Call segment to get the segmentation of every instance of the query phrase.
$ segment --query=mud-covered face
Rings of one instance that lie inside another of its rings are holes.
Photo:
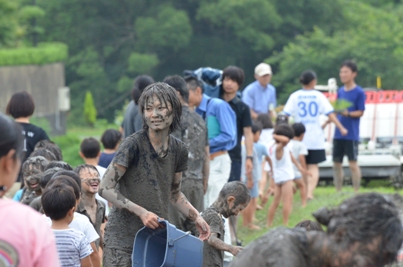
[[[92,169],[84,169],[80,171],[80,177],[82,184],[82,191],[95,194],[98,193],[99,187],[101,181],[99,173],[96,170]]]
[[[27,187],[28,187],[29,190],[34,191],[40,191],[41,189],[39,185],[39,182],[43,175],[43,171],[42,173],[40,170],[29,168],[29,169],[24,171],[23,173],[23,177]]]
[[[144,112],[145,121],[148,127],[153,130],[156,131],[164,130],[169,128],[173,121],[173,115],[172,108],[171,104],[167,102],[166,104],[160,101],[155,94],[147,99],[145,107]]]

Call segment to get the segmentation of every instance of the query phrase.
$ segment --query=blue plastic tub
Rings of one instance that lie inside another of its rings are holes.
[[[201,267],[203,262],[203,242],[189,233],[191,232],[186,233],[178,229],[167,221],[164,220],[160,222],[166,227],[153,230],[149,228],[144,227],[138,231],[135,238],[132,256],[132,267]]]

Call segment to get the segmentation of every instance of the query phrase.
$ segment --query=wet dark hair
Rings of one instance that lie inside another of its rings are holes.
[[[56,160],[58,161],[62,161],[63,159],[62,152],[60,148],[53,142],[49,140],[42,140],[38,142],[37,143],[34,148],[34,150],[36,150],[42,148],[48,149],[50,151],[56,156]]]
[[[59,171],[60,171],[64,170],[58,167],[54,167],[52,168],[46,169],[44,173],[43,174],[42,178],[40,179],[39,184],[41,188],[46,188],[47,185],[53,176],[53,175]]]
[[[41,156],[47,159],[49,162],[54,161],[56,160],[56,156],[49,150],[44,148],[40,148],[35,150],[30,154],[30,157],[34,157]]]
[[[266,113],[262,114],[259,114],[257,118],[257,121],[261,123],[264,130],[265,129],[271,129],[273,128],[273,124],[270,115]]]
[[[45,171],[49,169],[56,168],[56,167],[61,169],[62,170],[73,170],[72,166],[69,164],[63,161],[51,161],[53,162],[49,162],[49,163],[45,169]]]
[[[94,158],[98,157],[100,150],[100,144],[98,140],[92,137],[88,138],[86,138],[81,142],[80,146],[80,150],[86,159],[87,158]]]
[[[340,68],[344,67],[348,67],[351,71],[356,73],[357,71],[358,73],[358,68],[355,62],[354,62],[350,60],[346,60],[348,61],[344,61],[340,67]]]
[[[293,129],[287,124],[280,124],[275,126],[274,134],[288,137],[289,139],[293,139],[294,135]]]
[[[299,79],[299,82],[304,85],[307,85],[312,82],[312,81],[317,79],[317,76],[315,72],[311,70],[307,70],[302,73]]]
[[[219,198],[222,199],[226,199],[231,196],[235,197],[234,207],[235,206],[237,206],[241,204],[248,204],[251,198],[249,191],[245,184],[241,182],[237,181],[233,181],[225,184],[221,190],[219,194]]]
[[[374,239],[378,237],[382,238],[381,242],[375,252],[379,251],[379,255],[383,255],[377,260],[382,262],[373,266],[383,266],[388,263],[392,262],[396,259],[397,253],[400,248],[403,241],[403,230],[398,211],[395,204],[380,194],[376,193],[368,193],[355,196],[346,200],[336,208],[332,209],[322,208],[317,211],[313,214],[317,221],[323,225],[327,226],[327,233],[334,235],[336,237],[335,241],[340,243],[345,242],[351,244],[355,242],[369,243]]]
[[[33,157],[30,157],[23,163],[22,168],[22,172],[25,172],[30,170],[30,166],[32,167],[31,169],[37,170],[41,172],[44,172],[46,167],[48,164],[49,163],[47,159],[42,156],[37,156]]]
[[[324,231],[321,225],[317,222],[309,220],[304,220],[300,222],[294,227],[297,228],[303,228],[307,230],[308,231],[319,231],[323,232]]]
[[[120,142],[122,138],[122,134],[118,130],[112,129],[108,129],[102,134],[101,138],[101,142],[103,145],[105,149],[114,149],[119,142]]]
[[[53,175],[51,179],[48,183],[45,189],[49,188],[56,184],[61,183],[69,186],[73,188],[73,190],[76,200],[79,200],[81,196],[81,179],[79,183],[69,175],[62,175],[57,173],[62,173],[61,172],[57,172],[56,174]]]
[[[169,133],[172,133],[180,127],[180,121],[182,113],[182,106],[178,97],[177,97],[175,89],[165,83],[159,82],[151,85],[144,89],[144,91],[139,101],[139,107],[142,114],[143,124],[143,129],[146,130],[149,128],[145,120],[144,112],[146,104],[148,99],[153,97],[155,95],[158,99],[162,105],[168,106],[169,102],[171,106],[171,110],[169,111],[173,113],[173,121],[170,126]]]
[[[184,101],[187,103],[189,99],[189,90],[185,81],[182,77],[178,75],[173,75],[175,76],[169,76],[165,77],[163,81],[172,87],[177,91],[178,91]]]
[[[296,137],[299,137],[306,132],[306,130],[305,126],[301,123],[294,123],[292,126],[292,128]]]
[[[287,124],[288,126],[288,116],[282,113],[278,114],[278,115],[276,119],[276,125],[283,124]]]
[[[33,115],[35,109],[35,105],[32,97],[28,92],[24,91],[20,92],[18,92],[12,95],[12,96],[7,105],[6,110],[6,115],[10,115],[14,118],[28,117],[32,115]]]
[[[12,150],[14,149],[16,152],[14,157],[17,158],[17,157],[22,158],[23,141],[23,137],[21,133],[22,131],[22,127],[0,112],[0,158],[6,155]]]
[[[254,134],[258,132],[261,132],[263,127],[261,123],[257,121],[253,121],[255,122],[252,122],[252,127],[251,125],[252,131],[253,135]]]
[[[75,184],[77,184],[78,191],[81,192],[81,180],[77,173],[76,173],[73,171],[68,171],[64,170],[56,173],[52,176],[51,180],[56,179],[61,176],[66,176],[75,181]]]
[[[189,90],[195,91],[198,87],[200,87],[202,91],[203,94],[204,92],[204,87],[202,83],[196,77],[192,76],[188,76],[184,78],[187,84]]]
[[[141,75],[136,77],[133,83],[132,96],[133,101],[138,105],[139,98],[140,98],[143,91],[146,87],[155,82],[153,78],[147,75]]]
[[[57,221],[65,218],[67,214],[72,208],[76,206],[76,201],[74,193],[72,187],[62,183],[58,183],[53,185],[53,186],[46,189],[42,195],[41,200],[42,207],[45,214],[53,220]]]
[[[80,164],[82,165],[78,165],[75,169],[74,167],[74,172],[79,176],[81,171],[85,169],[90,169],[95,170],[99,175],[99,173],[96,167],[92,165],[88,164]]]
[[[243,84],[245,77],[243,69],[240,68],[235,66],[228,66],[223,70],[222,77],[222,81],[227,77],[234,81],[240,86]]]

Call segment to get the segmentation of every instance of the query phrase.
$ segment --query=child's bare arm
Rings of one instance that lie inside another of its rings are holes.
[[[300,164],[301,165],[303,169],[307,170],[306,160],[305,155],[301,154],[298,156],[298,157]]]
[[[88,256],[82,259],[81,260],[81,266],[84,267],[93,267],[90,257],[91,256]]]
[[[211,234],[208,240],[208,244],[216,249],[221,251],[225,251],[229,252],[235,256],[244,248],[237,246],[232,246],[225,243],[220,239],[218,238],[217,233],[211,233]]]
[[[287,137],[282,135],[279,135],[273,134],[273,139],[278,142],[282,144],[286,144],[291,140]]]
[[[101,260],[98,250],[97,250],[95,242],[91,242],[90,245],[93,251],[90,255],[89,257],[93,267],[102,267]]]
[[[331,123],[331,121],[330,120],[326,120],[322,125],[321,128],[324,129],[325,129],[327,125]]]
[[[305,172],[305,168],[304,170],[301,165],[298,163],[290,151],[290,156],[293,163],[302,174],[306,173]]]
[[[273,166],[271,158],[268,156],[266,156],[265,159],[268,164],[269,164],[270,168],[271,175],[273,172]]]
[[[199,213],[191,204],[180,190],[182,174],[180,171],[179,173],[175,173],[171,188],[171,197],[170,201],[181,213],[191,220],[195,222],[197,229],[200,234],[199,238],[202,240],[206,240],[210,235],[210,227],[201,216]]]
[[[110,164],[102,180],[100,186],[99,195],[106,199],[119,208],[124,208],[140,217],[144,225],[149,228],[154,229],[159,228],[158,216],[155,214],[132,202],[122,195],[116,188],[119,181],[122,177],[126,171],[126,167],[125,167],[115,163]]]

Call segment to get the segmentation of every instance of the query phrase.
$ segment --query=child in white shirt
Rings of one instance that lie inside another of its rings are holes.
[[[294,131],[294,138],[290,142],[290,149],[293,157],[296,161],[301,167],[305,171],[301,173],[296,164],[293,165],[294,173],[294,181],[300,191],[301,199],[302,203],[302,207],[306,207],[307,197],[307,190],[306,186],[307,182],[307,178],[306,169],[307,171],[305,156],[308,155],[308,151],[306,147],[302,141],[304,137],[305,131],[305,126],[301,123],[295,123],[291,126]]]
[[[281,198],[283,201],[283,224],[287,226],[292,207],[294,175],[292,157],[289,147],[286,146],[294,136],[293,129],[287,124],[280,124],[276,126],[273,136],[275,143],[269,150],[269,155],[271,159],[273,167],[273,177],[275,184],[274,199],[269,208],[267,225],[271,228],[274,218],[275,212],[280,203]]]

